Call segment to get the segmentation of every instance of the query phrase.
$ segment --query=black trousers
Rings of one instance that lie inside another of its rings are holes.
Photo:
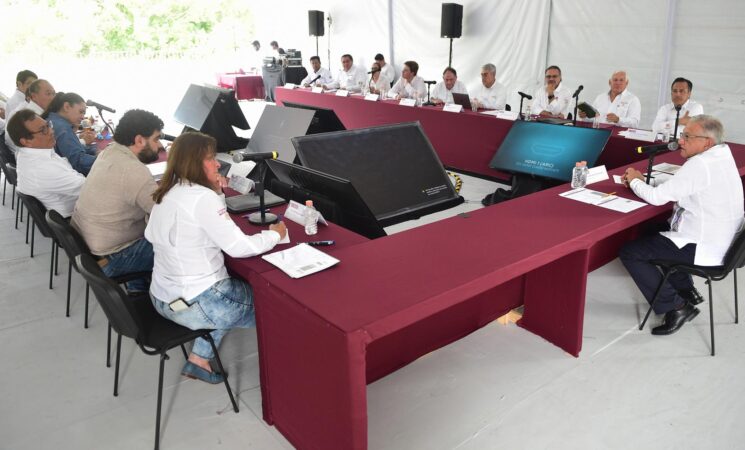
[[[648,261],[654,259],[661,259],[685,263],[694,263],[696,244],[689,244],[680,249],[669,239],[655,232],[623,245],[619,253],[619,257],[647,301],[651,304],[656,290],[662,279],[662,272]],[[688,291],[694,288],[691,275],[684,273],[676,272],[669,276],[666,283],[662,287],[654,309],[656,314],[663,314],[684,305],[685,301],[677,292]]]

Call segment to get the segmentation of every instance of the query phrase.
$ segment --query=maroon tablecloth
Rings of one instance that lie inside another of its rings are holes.
[[[238,100],[261,99],[265,99],[263,80],[260,75],[251,75],[231,73],[222,73],[217,75],[219,86],[224,88],[233,89]]]
[[[333,268],[295,281],[276,269],[256,274],[253,283],[258,323],[263,410],[265,421],[276,426],[294,446],[304,449],[367,448],[366,384],[393,371],[418,357],[470,333],[518,305],[526,305],[520,325],[576,356],[581,350],[587,272],[617,256],[618,245],[634,235],[645,222],[667,216],[672,205],[658,207],[646,206],[626,215],[558,196],[569,187],[565,185],[383,238],[337,249],[333,255],[342,261]],[[631,192],[609,180],[591,186],[595,189],[634,198]],[[745,174],[745,145],[732,145],[741,174]],[[680,156],[670,153],[657,160],[681,163]]]
[[[364,100],[361,96],[338,97],[332,93],[318,94],[302,88],[294,89],[276,88],[275,97],[278,103],[287,101],[333,109],[347,129],[351,129],[406,122],[419,121],[443,164],[447,167],[474,174],[501,179],[509,178],[507,174],[489,168],[489,163],[512,125],[511,121],[469,111],[453,113],[443,111],[442,106],[412,107],[400,106],[396,100],[390,100],[373,102]],[[614,128],[614,132],[596,164],[600,165],[605,164],[608,169],[622,166],[642,158],[635,150],[639,145],[646,145],[650,143],[625,138],[617,134],[625,128]]]

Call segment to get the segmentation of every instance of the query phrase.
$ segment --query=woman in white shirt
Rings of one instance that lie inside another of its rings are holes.
[[[215,329],[211,334],[216,348],[228,330],[238,327],[245,328],[255,326],[252,288],[246,282],[229,276],[224,265],[223,251],[232,257],[251,257],[270,250],[286,235],[286,227],[281,221],[258,234],[248,236],[243,233],[228,215],[220,186],[219,163],[215,158],[216,140],[202,133],[190,132],[181,135],[174,141],[169,153],[167,167],[158,189],[152,194],[155,201],[145,233],[145,238],[154,245],[154,265],[150,294],[156,310],[163,316],[191,329]],[[208,361],[214,357],[213,347],[206,339],[198,338],[181,374],[213,384],[224,382],[222,374],[212,372]]]
[[[372,74],[368,84],[370,92],[376,94],[382,94],[386,91],[390,89],[390,80],[382,73],[380,65],[376,62],[372,64],[371,69]]]

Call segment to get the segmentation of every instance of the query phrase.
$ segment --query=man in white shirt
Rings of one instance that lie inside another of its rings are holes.
[[[22,104],[19,108],[30,109],[40,115],[45,111],[54,98],[56,94],[54,87],[46,80],[42,79],[37,79],[28,87],[28,100]]]
[[[457,79],[457,73],[455,69],[451,67],[447,67],[443,72],[443,80],[436,84],[430,95],[431,102],[435,104],[450,104],[454,102],[452,93],[468,94],[467,90],[464,84]]]
[[[569,110],[572,96],[572,91],[567,87],[562,84],[562,77],[561,70],[558,66],[552,65],[545,70],[545,85],[536,91],[533,96],[532,109],[532,113],[544,117],[560,118],[565,119]]]
[[[329,83],[323,85],[324,89],[328,90],[337,89],[345,89],[351,92],[361,92],[361,86],[364,86],[366,82],[366,75],[364,71],[353,65],[353,59],[351,55],[346,54],[341,57],[342,68],[335,79]]]
[[[505,109],[506,101],[507,96],[506,89],[503,85],[496,81],[496,68],[494,64],[488,63],[481,68],[481,78],[482,84],[474,94],[470,101],[474,108],[493,109]]]
[[[629,80],[625,71],[618,71],[613,73],[609,83],[610,88],[609,92],[598,95],[591,105],[599,112],[599,118],[600,122],[614,125],[632,128],[638,126],[641,114],[641,105],[639,99],[633,94],[627,90]],[[587,116],[584,112],[578,111],[579,117],[586,121]]]
[[[743,228],[743,191],[741,179],[730,149],[723,139],[723,128],[721,122],[712,116],[700,115],[690,119],[680,139],[680,155],[687,160],[671,179],[657,186],[645,185],[642,174],[634,168],[627,169],[623,177],[624,182],[643,200],[653,205],[662,205],[672,201],[675,205],[668,230],[627,243],[618,255],[647,301],[651,303],[662,277],[660,272],[649,260],[659,259],[706,266],[720,265],[737,232]],[[694,305],[704,301],[695,289],[690,275],[677,272],[670,275],[661,289],[654,309],[657,314],[666,314],[663,324],[653,329],[651,334],[660,335],[672,334],[698,314],[699,310]]]
[[[386,62],[384,57],[381,53],[375,54],[374,60],[379,64],[381,71],[381,75],[386,77],[390,82],[391,86],[396,79],[396,73],[394,67]]]
[[[673,82],[671,86],[671,96],[672,102],[665,105],[659,109],[652,128],[655,133],[662,132],[671,135],[674,131],[675,123],[675,119],[679,116],[678,127],[678,136],[682,133],[690,118],[699,115],[704,114],[703,106],[695,101],[690,99],[692,88],[692,82],[682,77],[678,77]],[[678,108],[680,111],[678,116]]]
[[[19,72],[18,73],[16,79],[16,90],[11,97],[7,100],[6,107],[6,121],[9,121],[12,115],[26,100],[26,94],[29,87],[32,83],[38,79],[35,73],[29,70],[24,70]]]
[[[311,56],[310,61],[312,70],[308,74],[301,82],[302,86],[306,87],[312,84],[317,85],[322,85],[330,83],[333,81],[333,77],[328,69],[322,68],[320,58],[317,56]]]
[[[405,61],[403,67],[401,77],[394,85],[389,92],[388,96],[397,100],[404,98],[416,98],[423,99],[426,95],[426,86],[422,77],[417,76],[419,65],[414,61]]]
[[[82,187],[85,181],[85,177],[72,168],[67,160],[57,155],[54,150],[55,138],[51,123],[44,120],[32,110],[26,109],[19,109],[7,124],[8,132],[19,149],[16,154],[17,168],[17,187],[20,192],[35,197],[49,210],[55,210],[64,217],[70,217],[72,213]]]

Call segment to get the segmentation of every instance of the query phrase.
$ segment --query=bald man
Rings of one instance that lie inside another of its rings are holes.
[[[625,71],[620,70],[613,73],[608,83],[610,88],[608,92],[598,95],[591,105],[599,112],[600,122],[617,126],[627,127],[631,128],[639,125],[641,113],[641,107],[639,99],[627,89],[629,80]],[[586,113],[579,111],[579,117],[583,119],[587,119]]]

